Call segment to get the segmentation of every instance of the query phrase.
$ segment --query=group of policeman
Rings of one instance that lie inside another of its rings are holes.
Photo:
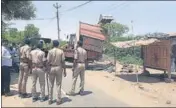
[[[58,105],[62,103],[61,96],[62,75],[66,76],[65,58],[64,53],[59,47],[59,41],[55,40],[53,42],[53,47],[48,53],[46,58],[45,53],[45,52],[41,50],[43,46],[43,44],[42,43],[38,43],[36,49],[32,50],[31,49],[30,45],[30,41],[31,40],[27,39],[25,41],[25,45],[21,47],[20,48],[20,69],[18,85],[18,89],[19,97],[24,98],[30,97],[29,96],[26,91],[26,87],[29,74],[32,72],[32,91],[31,89],[32,97],[32,101],[34,102],[40,99],[41,102],[45,101],[46,100],[45,91],[45,74],[46,76],[46,80],[48,80],[49,86],[49,99],[48,104],[52,104],[53,102],[53,92],[54,82],[56,78],[57,95],[56,104]],[[82,94],[84,90],[84,79],[85,67],[85,63],[87,59],[87,54],[86,50],[82,48],[82,43],[83,42],[79,41],[75,50],[74,55],[73,75],[73,82],[71,91],[66,95],[75,95],[75,87],[78,76],[80,76],[80,81],[81,79],[80,85],[80,89],[79,94]],[[38,96],[36,90],[36,83],[38,78],[39,78],[40,90],[40,94],[41,94],[40,98]]]

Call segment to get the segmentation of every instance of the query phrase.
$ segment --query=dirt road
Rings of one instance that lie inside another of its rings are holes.
[[[64,107],[64,106],[69,107],[73,106],[74,107],[80,107],[82,106],[93,107],[114,106],[128,106],[128,105],[111,96],[110,96],[107,94],[102,90],[97,88],[88,81],[92,80],[88,78],[90,77],[86,75],[86,80],[85,91],[83,96],[78,95],[73,97],[69,96],[66,95],[66,91],[67,92],[70,90],[72,81],[71,76],[72,78],[72,74],[70,69],[67,69],[68,76],[63,80],[62,93],[62,95],[64,102],[61,106]],[[21,99],[16,95],[15,95],[11,97],[2,97],[2,106],[7,107],[15,106],[18,107],[57,107],[59,106],[54,103],[52,105],[48,105],[48,103],[47,101],[42,103],[40,101],[38,102],[32,103],[32,99],[31,98],[27,99]],[[14,78],[11,87],[13,93],[16,94],[17,86],[16,81],[17,83],[17,78],[15,81]],[[31,86],[31,78],[29,78],[27,87],[27,91],[30,92]],[[56,88],[54,88],[54,98],[56,98]],[[12,76],[13,78],[19,76],[16,74],[12,74]],[[39,82],[37,85],[37,89],[39,92]],[[79,80],[77,85],[78,87],[79,85]],[[47,93],[47,88],[46,90],[46,95]]]
[[[140,106],[153,106],[151,107],[159,106],[157,107],[162,106],[171,107],[176,106],[176,83],[172,83],[170,84],[163,82],[158,79],[154,78],[139,77],[139,81],[140,81],[139,85],[136,85],[135,79],[135,75],[131,74],[125,75],[120,75],[119,77],[115,77],[113,73],[109,74],[111,73],[100,71],[89,71],[91,70],[86,71],[85,90],[85,94],[84,96],[80,96],[78,95],[73,97],[69,96],[68,97],[65,93],[69,91],[71,87],[71,77],[72,73],[70,69],[67,69],[68,76],[67,77],[63,79],[62,90],[62,95],[64,102],[61,106],[64,107],[64,106],[69,107],[70,106],[78,107],[82,106],[93,107],[120,107],[131,106],[135,107]],[[2,106],[11,107],[9,106],[24,107],[46,107],[53,106],[51,107],[56,107],[58,106],[54,103],[51,105],[47,105],[47,101],[42,103],[40,102],[32,103],[32,99],[31,98],[27,99],[21,99],[15,95],[10,97],[2,97]],[[12,91],[16,95],[17,86],[17,74],[12,74],[12,78],[13,78],[11,87]],[[27,90],[30,94],[31,84],[31,78],[29,78],[27,88]],[[39,84],[37,84],[38,92],[39,90]],[[78,79],[78,84],[76,85],[79,85],[79,81]],[[46,90],[46,95],[47,93],[47,88]],[[55,90],[54,93],[56,93]]]

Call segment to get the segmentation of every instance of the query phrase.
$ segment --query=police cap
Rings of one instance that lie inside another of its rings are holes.
[[[53,45],[54,47],[58,47],[59,45],[59,41],[57,40],[53,40]]]

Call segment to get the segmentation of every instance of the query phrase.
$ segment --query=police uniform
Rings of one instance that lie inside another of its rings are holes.
[[[62,64],[65,60],[65,58],[64,54],[62,50],[58,48],[55,48],[51,49],[48,53],[47,59],[48,63],[46,63],[50,66],[49,79],[49,101],[50,103],[53,99],[53,92],[54,82],[56,78],[57,95],[57,102],[61,102],[61,90],[62,76],[63,68]]]
[[[39,78],[40,87],[41,93],[41,99],[45,99],[45,76],[44,65],[46,61],[45,54],[41,49],[38,48],[36,49],[32,51],[31,50],[30,57],[30,58],[32,62],[32,93],[33,101],[34,101],[39,98],[37,96],[36,87],[37,79]]]
[[[79,75],[80,77],[80,88],[79,88],[81,93],[82,92],[84,91],[84,87],[85,75],[85,60],[87,60],[87,54],[86,50],[81,47],[78,47],[75,51],[74,55],[74,59],[76,59],[77,63],[76,62],[76,66],[73,72],[73,82],[71,92],[72,93],[76,92],[75,91],[76,82]]]
[[[25,95],[26,93],[26,85],[28,77],[30,72],[29,71],[29,56],[31,49],[31,47],[30,46],[26,44],[27,45],[22,46],[20,49],[20,69],[19,76],[18,87],[19,95]]]

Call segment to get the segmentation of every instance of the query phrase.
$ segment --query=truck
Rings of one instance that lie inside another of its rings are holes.
[[[80,22],[79,21],[79,25],[77,33],[70,34],[70,35],[66,37],[70,39],[69,40],[67,44],[63,49],[65,55],[66,61],[73,62],[74,52],[75,49],[77,45],[78,40],[83,42],[83,47],[87,52],[87,59],[86,68],[88,65],[88,63],[91,63],[98,60],[102,58],[103,50],[103,43],[105,40],[106,39],[104,33],[103,35],[102,30],[100,26],[101,25],[94,25],[86,23]]]
[[[45,57],[47,57],[48,52],[49,48],[50,50],[52,46],[50,45],[52,45],[51,42],[52,40],[48,38],[30,38],[31,42],[32,49],[36,49],[35,48],[38,42],[39,44],[39,41],[42,41],[44,46],[43,47],[42,49],[45,53]]]

